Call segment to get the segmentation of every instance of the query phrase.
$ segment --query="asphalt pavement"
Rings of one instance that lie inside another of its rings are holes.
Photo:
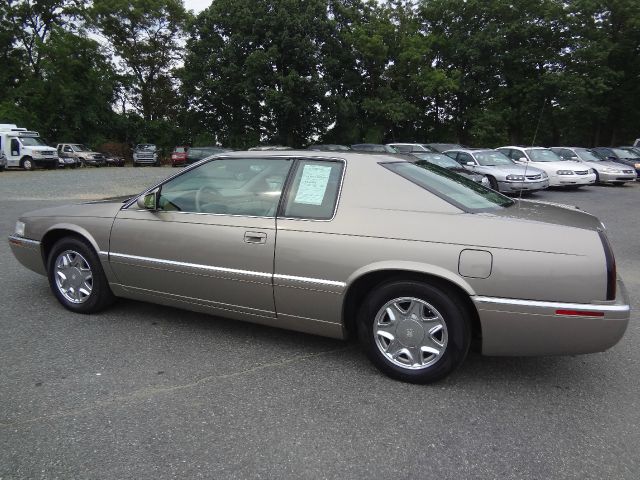
[[[538,358],[491,358],[472,353],[460,369],[444,381],[425,387],[389,380],[372,367],[356,344],[228,320],[124,299],[102,314],[89,316],[75,315],[62,308],[50,293],[46,279],[21,267],[11,254],[7,241],[0,241],[0,479],[310,478],[575,479],[640,479],[640,331],[638,309],[640,302],[640,183],[621,187],[594,186],[574,191],[546,191],[530,198],[576,205],[599,216],[605,224],[635,309],[624,339],[609,351],[593,355]],[[40,207],[134,193],[176,171],[169,168],[135,168],[125,167],[68,171],[0,172],[0,238],[7,238],[20,214]]]

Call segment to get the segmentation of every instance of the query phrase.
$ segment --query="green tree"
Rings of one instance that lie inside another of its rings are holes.
[[[88,17],[93,26],[108,42],[117,60],[127,94],[126,102],[133,106],[147,121],[155,121],[168,118],[173,112],[176,104],[176,84],[173,71],[181,57],[180,39],[188,15],[181,0],[94,0],[88,12]]]
[[[325,0],[313,0],[302,2],[292,0],[218,0],[198,16],[191,29],[183,73],[185,93],[199,122],[194,122],[199,129],[214,132],[221,143],[233,147],[250,146],[262,141],[297,146],[303,145],[326,129],[327,121],[326,83],[324,78],[322,48],[329,30]]]

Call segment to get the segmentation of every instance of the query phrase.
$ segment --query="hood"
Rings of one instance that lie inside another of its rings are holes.
[[[602,229],[603,227],[598,218],[588,213],[581,211],[577,206],[566,205],[550,202],[528,200],[518,199],[513,206],[497,211],[491,213],[494,215],[504,217],[515,218],[521,220],[566,226],[590,230]]]
[[[601,168],[611,168],[619,170],[624,168],[624,167],[628,167],[626,164],[609,161],[601,161],[593,162],[585,161],[585,164],[592,168],[596,169]]]
[[[43,146],[22,146],[21,148],[29,149],[33,151],[56,151],[56,149],[55,147]]]
[[[589,169],[589,167],[578,162],[570,161],[541,162],[536,162],[532,161],[536,168],[546,169],[583,171]]]
[[[25,214],[20,218],[39,217],[86,217],[113,218],[123,205],[123,201],[100,201],[91,203],[73,204],[46,208],[32,211]]]
[[[535,175],[544,173],[544,171],[537,167],[529,166],[526,167],[521,165],[513,164],[508,165],[482,166],[479,168],[495,169],[506,174],[524,175],[526,170],[527,175]]]

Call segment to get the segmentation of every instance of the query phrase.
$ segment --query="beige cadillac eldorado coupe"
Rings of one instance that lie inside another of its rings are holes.
[[[388,376],[423,384],[442,378],[462,363],[472,342],[486,355],[541,355],[598,352],[615,345],[624,334],[631,313],[624,286],[616,276],[615,261],[602,224],[595,217],[570,207],[512,199],[434,165],[417,166],[396,155],[346,152],[227,152],[207,159],[124,202],[98,202],[37,210],[21,217],[9,241],[15,257],[26,267],[47,277],[54,294],[63,306],[76,313],[94,313],[110,305],[117,296],[136,299],[335,338],[357,335],[373,363]]]

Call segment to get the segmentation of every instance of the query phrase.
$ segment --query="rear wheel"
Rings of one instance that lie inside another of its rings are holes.
[[[448,375],[462,363],[468,351],[471,336],[469,315],[457,295],[443,288],[425,283],[412,281],[395,281],[379,287],[370,294],[361,307],[358,318],[359,336],[369,358],[376,367],[391,378],[421,384],[434,382]]]
[[[48,257],[47,268],[48,277],[51,289],[58,300],[65,308],[78,313],[95,313],[112,304],[115,298],[110,288],[98,257],[92,247],[86,242],[74,237],[68,237],[60,240],[54,245]]]

